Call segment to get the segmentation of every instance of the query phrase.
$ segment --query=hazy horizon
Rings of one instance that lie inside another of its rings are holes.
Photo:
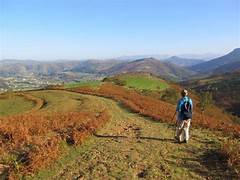
[[[240,5],[238,0],[190,0],[185,2],[176,0],[137,0],[128,1],[126,0],[107,1],[65,0],[36,0],[32,1],[20,0],[0,0],[0,59],[19,59],[50,60],[75,59],[79,60],[90,59],[107,59],[125,56],[158,55],[180,56],[184,54],[201,55],[209,53],[216,56],[225,54],[240,46],[240,36],[239,38],[240,25],[239,15]]]
[[[171,57],[175,57],[174,56],[181,58],[192,59],[199,59],[207,61],[212,59],[217,58],[226,54],[230,52],[231,51],[229,51],[224,54],[216,53],[212,53],[194,54],[189,53],[177,54],[140,54],[128,55],[124,55],[116,57],[96,58],[98,57],[92,58],[77,58],[73,59],[67,58],[49,59],[41,59],[35,58],[37,59],[29,58],[6,58],[0,59],[0,61],[9,60],[30,61],[30,60],[35,61],[76,61],[95,60],[126,60],[131,59],[150,58],[155,58],[159,60],[165,60]]]

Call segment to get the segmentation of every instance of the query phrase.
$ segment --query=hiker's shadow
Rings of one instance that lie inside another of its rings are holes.
[[[132,137],[130,138],[134,138],[140,140],[140,139],[143,140],[150,140],[159,141],[166,142],[175,143],[177,142],[173,139],[169,138],[163,138],[149,137],[139,136],[135,136],[137,137]],[[96,134],[95,132],[94,136],[98,138],[104,138],[119,139],[123,139],[127,138],[125,139],[129,138],[128,136],[114,135],[104,135]]]

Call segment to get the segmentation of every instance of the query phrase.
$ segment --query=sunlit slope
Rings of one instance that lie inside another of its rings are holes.
[[[236,174],[231,169],[227,169],[225,163],[219,159],[218,151],[220,144],[225,138],[208,130],[191,128],[191,139],[189,144],[176,144],[173,138],[174,134],[174,128],[164,123],[157,122],[130,112],[119,106],[117,102],[104,98],[86,95],[81,96],[88,99],[89,105],[87,108],[94,109],[106,107],[109,111],[111,116],[110,120],[101,130],[97,131],[95,136],[90,137],[85,143],[80,146],[74,147],[66,147],[66,155],[53,164],[48,168],[39,172],[37,175],[29,179],[75,179],[79,178],[94,179],[136,179],[140,178],[147,179],[177,179],[180,177],[187,179],[204,179],[208,177],[215,178],[228,178],[226,177],[236,178]]]
[[[26,92],[33,96],[44,99],[45,103],[41,109],[40,108],[39,112],[87,112],[96,113],[101,112],[108,107],[104,106],[95,106],[91,99],[87,98],[84,96],[78,93],[71,92],[63,90],[45,90],[43,91],[38,91]]]
[[[31,110],[34,106],[34,102],[30,100],[26,99],[26,98],[13,93],[9,94],[6,94],[0,95],[0,116],[3,116],[12,115],[25,112]]]
[[[137,73],[133,74],[125,74],[119,75],[112,77],[106,78],[105,81],[109,81],[114,83],[120,85],[130,88],[133,88],[139,90],[163,90],[169,87],[168,83],[165,81],[159,78],[153,76],[149,74],[144,74]]]

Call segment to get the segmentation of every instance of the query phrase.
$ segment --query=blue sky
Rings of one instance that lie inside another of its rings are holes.
[[[128,55],[151,54],[168,54],[172,55],[188,53],[198,54],[205,53],[217,53],[222,54],[231,51],[232,49],[240,46],[240,5],[239,0],[0,0],[0,59],[6,58],[29,59],[45,60],[50,59],[73,59],[96,58],[107,58]]]

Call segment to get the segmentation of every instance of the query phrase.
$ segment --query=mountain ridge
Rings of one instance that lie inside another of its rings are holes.
[[[188,70],[178,66],[169,62],[167,62],[161,61],[151,57],[152,58],[145,58],[136,60],[129,62],[123,63],[115,66],[111,68],[106,72],[105,73],[110,75],[115,74],[127,73],[136,72],[144,72],[151,73],[164,78],[172,80],[174,79],[181,80],[188,78],[189,76],[194,74],[194,72]]]
[[[204,60],[200,59],[188,58],[184,58],[177,56],[172,56],[168,58],[163,61],[170,62],[179,66],[184,67],[188,67],[199,64],[205,62]]]
[[[206,73],[213,74],[218,72],[218,68],[220,68],[223,73],[240,69],[240,67],[239,66],[235,66],[236,64],[234,63],[240,62],[240,48],[236,48],[233,50],[225,55],[211,60],[194,66],[190,67],[190,69],[199,73]],[[232,62],[232,66],[230,65]]]

